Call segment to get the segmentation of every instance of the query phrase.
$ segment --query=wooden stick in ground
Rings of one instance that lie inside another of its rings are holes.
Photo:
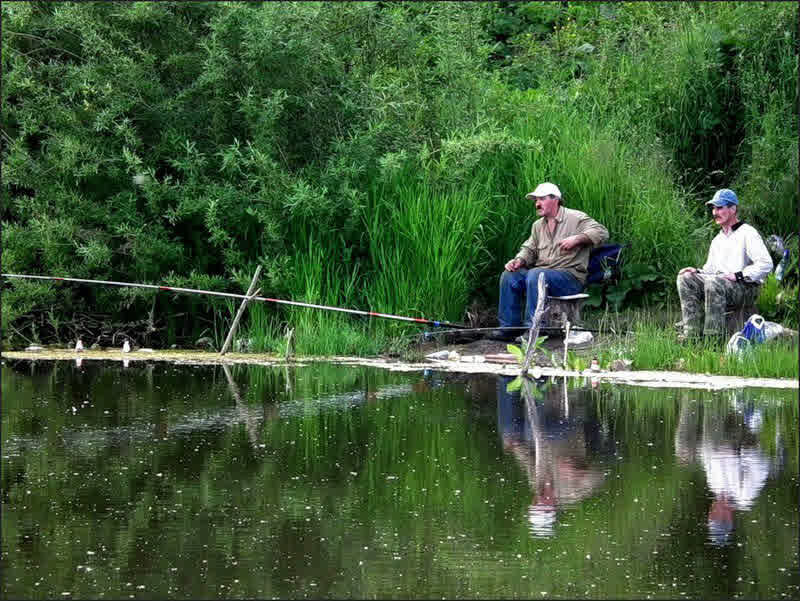
[[[568,342],[570,330],[570,322],[567,320],[565,323],[564,353],[563,364],[564,369],[567,369]]]
[[[536,340],[538,336],[541,321],[544,314],[544,307],[545,303],[547,286],[544,274],[540,272],[537,284],[538,296],[537,303],[528,335],[528,344],[525,359],[521,373],[523,377],[527,376],[528,368],[535,353]]]
[[[262,266],[258,265],[255,273],[246,294],[247,298],[243,299],[238,310],[226,339],[220,352],[220,356],[226,354],[231,344],[240,319],[249,301],[260,292],[260,290],[253,292],[254,289],[261,272]]]

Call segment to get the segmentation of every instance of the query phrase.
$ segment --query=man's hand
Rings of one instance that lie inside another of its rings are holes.
[[[678,275],[682,275],[688,273],[688,274],[692,274],[697,273],[698,270],[694,267],[685,267],[678,272]]]
[[[589,240],[585,234],[578,234],[563,239],[559,244],[559,247],[562,252],[566,252],[584,244]]]
[[[522,260],[518,258],[514,258],[505,264],[505,271],[513,272],[521,268],[524,264]]]
[[[722,275],[722,277],[729,281],[735,282],[736,281],[736,277],[734,273],[726,273]]]

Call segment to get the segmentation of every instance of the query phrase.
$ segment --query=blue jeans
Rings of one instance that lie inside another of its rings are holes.
[[[584,287],[579,280],[566,271],[540,268],[520,269],[514,272],[504,271],[500,279],[500,296],[498,312],[500,327],[508,327],[519,326],[522,308],[521,301],[523,295],[527,297],[523,326],[530,327],[537,303],[538,297],[538,278],[540,273],[544,273],[547,286],[547,295],[552,296],[562,296],[580,293]]]

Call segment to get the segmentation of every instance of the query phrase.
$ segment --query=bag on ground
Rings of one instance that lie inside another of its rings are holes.
[[[780,324],[764,320],[763,316],[756,314],[752,314],[740,332],[736,332],[729,340],[726,346],[726,354],[739,353],[743,350],[752,346],[775,338],[782,335],[784,331],[784,327]]]

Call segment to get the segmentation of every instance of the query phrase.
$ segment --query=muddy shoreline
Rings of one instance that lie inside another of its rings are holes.
[[[505,343],[481,341],[479,345],[454,345],[460,355],[459,360],[424,360],[417,362],[408,362],[397,359],[328,356],[310,357],[296,357],[289,360],[273,354],[241,353],[229,353],[223,356],[208,351],[162,350],[150,352],[134,351],[126,354],[118,350],[91,350],[78,353],[70,350],[14,351],[1,353],[4,360],[50,361],[55,360],[87,361],[100,360],[120,361],[125,365],[135,362],[150,361],[161,361],[179,364],[204,365],[240,364],[300,367],[322,362],[344,365],[365,366],[405,372],[433,370],[449,372],[517,376],[521,370],[516,363],[487,362],[486,355],[501,355],[505,349]],[[753,378],[668,371],[575,371],[554,367],[536,367],[531,369],[529,373],[535,377],[561,376],[584,378],[592,382],[612,382],[651,387],[722,389],[749,387],[796,389],[800,387],[795,379]]]

